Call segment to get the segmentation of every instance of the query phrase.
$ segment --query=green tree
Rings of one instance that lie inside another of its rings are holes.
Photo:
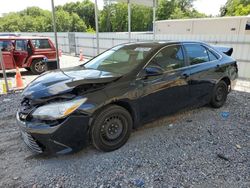
[[[56,15],[57,31],[60,32],[86,32],[84,31],[93,32],[95,28],[94,5],[90,0],[83,0],[85,1],[66,3],[65,5],[56,7]],[[39,7],[30,7],[22,11],[14,13],[10,13],[0,18],[0,31],[5,32],[49,32],[53,31],[52,22],[52,16],[50,11],[40,9]],[[106,1],[104,8],[100,12],[99,22],[101,31],[106,32],[120,32],[128,30],[127,3],[108,3]],[[205,17],[206,15],[200,13],[192,7],[194,0],[159,0],[157,12],[157,20],[166,19],[171,19],[192,18]],[[131,23],[132,31],[145,31],[152,30],[152,16],[153,18],[152,8],[141,5],[132,4],[131,17],[132,15]],[[230,15],[232,11],[235,15],[249,14],[249,0],[228,0],[225,10]],[[237,6],[237,10],[234,9],[235,1]]]
[[[69,12],[62,10],[64,9],[60,9],[56,11],[56,16],[57,30],[60,32],[72,32],[70,31],[81,32],[79,31],[83,32],[86,31],[87,28],[83,20],[75,13],[71,13],[71,15]]]
[[[52,16],[50,11],[39,9],[41,8],[35,7],[31,7],[16,13],[10,13],[6,15],[0,19],[0,31],[5,32],[49,32],[53,31],[52,22]],[[87,28],[85,22],[75,13],[70,13],[66,11],[65,11],[61,8],[60,8],[56,11],[56,15],[57,31],[60,32],[67,32],[72,31],[81,32],[85,32]]]
[[[111,28],[111,31],[116,32],[127,31],[127,4],[125,3],[115,3],[117,4],[112,4],[104,7],[100,14],[100,31],[106,32],[110,30]],[[107,22],[110,22],[110,26],[107,27]]]
[[[249,15],[250,13],[250,0],[227,0],[226,4],[222,7],[221,6],[220,13],[221,11],[221,16],[238,16]]]
[[[70,13],[65,11],[61,9],[59,10],[57,10],[56,13],[56,17],[57,31],[62,32],[69,32],[71,27],[72,27],[71,24],[71,20]]]
[[[147,31],[152,30],[153,26],[152,21],[153,23],[153,13],[152,8],[141,5],[134,4],[132,5],[131,14],[131,27],[132,31]]]
[[[177,9],[175,0],[169,0],[171,1],[165,0],[159,0],[159,2],[157,10],[157,19],[159,20],[163,20],[171,18],[171,15],[175,10],[176,7]],[[179,11],[178,9],[176,13],[176,14],[179,13],[178,14],[182,14],[183,13],[178,12]]]
[[[198,12],[198,11],[194,9],[193,4],[193,2],[196,0],[159,0],[159,3],[157,11],[157,18],[158,20],[173,19],[193,18],[199,18],[206,17],[206,15]]]
[[[20,30],[22,22],[22,20],[20,16],[16,13],[9,13],[9,14],[2,18],[1,21],[0,25],[1,25],[2,32],[19,32],[22,30]]]
[[[100,17],[100,30],[104,32],[108,32],[112,31],[117,32],[126,31],[128,30],[127,5],[126,3],[118,3],[114,4],[106,5],[101,12]],[[142,5],[132,4],[131,11],[131,30],[134,31],[147,31],[151,29],[152,29],[152,9],[148,7]]]
[[[193,6],[193,2],[196,0],[176,0],[177,7],[178,7],[182,10],[180,11],[186,12],[190,11],[191,8],[192,10]]]
[[[93,3],[89,0],[85,0],[81,2],[74,2],[66,3],[66,4],[62,6],[58,6],[57,5],[56,10],[62,9],[65,11],[69,12],[70,14],[75,13],[85,22],[88,27],[91,26],[89,27],[95,28],[95,20],[94,3]]]
[[[172,19],[176,19],[187,18],[185,14],[181,9],[182,8],[176,7],[172,13],[170,15],[171,20]]]
[[[71,26],[70,31],[81,32],[86,31],[87,28],[84,22],[78,15],[79,14],[73,13],[71,15]]]

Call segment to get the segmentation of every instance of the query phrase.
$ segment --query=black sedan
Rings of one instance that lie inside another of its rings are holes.
[[[233,53],[231,48],[216,48],[201,42],[153,42],[151,43],[133,43],[120,45],[108,50],[84,64],[76,67],[52,71],[42,75],[27,86],[23,93],[23,98],[20,108],[17,113],[17,120],[24,142],[34,151],[38,153],[53,153],[62,154],[77,151],[90,142],[98,149],[104,151],[112,151],[118,149],[126,143],[133,129],[155,119],[175,112],[184,108],[209,104],[213,107],[218,108],[224,104],[237,76],[237,62],[229,56]]]

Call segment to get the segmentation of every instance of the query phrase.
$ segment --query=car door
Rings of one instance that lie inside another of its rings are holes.
[[[185,42],[184,47],[188,60],[190,74],[189,78],[190,92],[190,100],[192,100],[192,104],[195,105],[199,105],[197,106],[203,105],[209,102],[211,94],[212,91],[216,80],[221,76],[218,72],[217,74],[218,66],[217,68],[219,56],[216,52],[200,43],[186,43]]]
[[[12,41],[10,40],[6,40],[4,41],[0,41],[0,47],[2,52],[2,56],[5,68],[6,69],[11,69],[15,68],[15,65],[13,57],[13,50],[12,46],[13,48]],[[0,67],[2,70],[1,66],[0,64]]]
[[[166,46],[157,53],[157,54],[147,65],[144,70],[157,68],[162,70],[162,74],[149,76],[140,76],[140,88],[138,88],[142,94],[139,100],[140,116],[143,121],[148,121],[174,112],[189,105],[189,98],[188,77],[189,73],[187,69],[184,57],[183,49],[180,44]]]
[[[27,40],[19,39],[15,41],[14,59],[15,59],[16,64],[18,67],[22,67],[24,63],[25,63],[28,56],[27,45]]]

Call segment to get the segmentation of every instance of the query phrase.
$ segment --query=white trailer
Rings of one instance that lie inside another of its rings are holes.
[[[213,35],[211,34],[218,35],[250,35],[250,16],[240,16],[238,17],[222,17],[210,18],[188,19],[182,19],[164,20],[156,21],[156,34],[181,34],[202,35],[207,35],[205,34]]]

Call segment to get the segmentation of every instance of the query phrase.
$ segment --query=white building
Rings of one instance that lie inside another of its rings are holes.
[[[156,21],[156,33],[159,34],[180,34],[203,35],[207,35],[205,34],[212,35],[250,35],[250,16],[242,16],[238,17],[222,17],[210,18],[188,19],[182,19],[164,20]]]

